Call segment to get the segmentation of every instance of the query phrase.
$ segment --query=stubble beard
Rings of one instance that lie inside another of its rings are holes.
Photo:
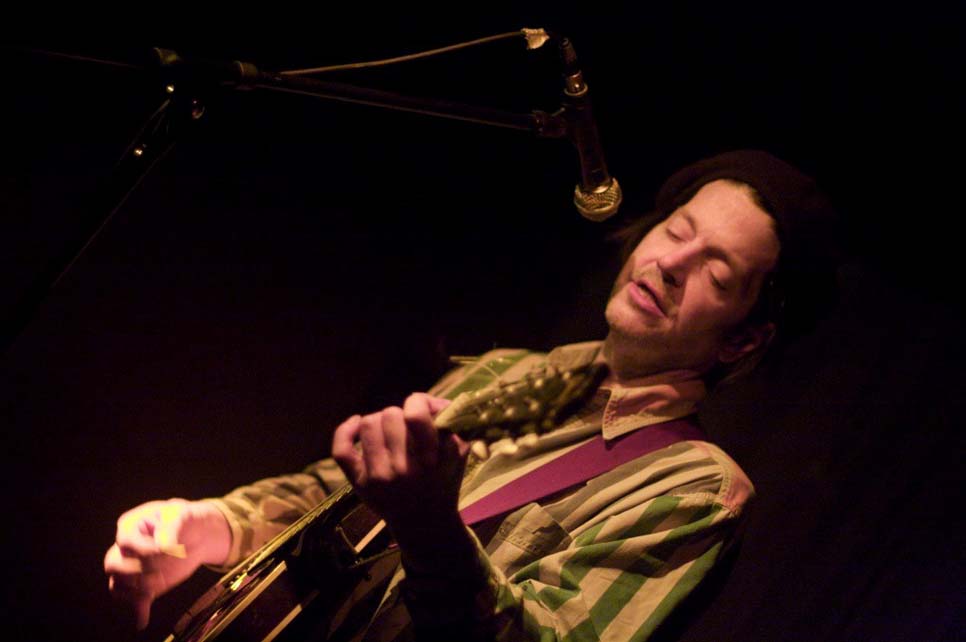
[[[645,332],[633,332],[625,325],[629,325],[634,321],[623,318],[620,310],[615,310],[610,307],[616,303],[612,299],[609,303],[605,315],[608,321],[609,331],[602,348],[602,353],[614,375],[623,380],[637,378],[663,371],[668,369],[667,346],[661,342],[659,336],[650,336]]]

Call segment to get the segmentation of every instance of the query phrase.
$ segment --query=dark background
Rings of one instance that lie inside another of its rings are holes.
[[[259,477],[295,470],[326,453],[331,429],[353,412],[377,409],[431,383],[446,367],[445,354],[472,354],[497,346],[544,347],[603,336],[602,306],[617,263],[607,235],[647,207],[661,180],[683,163],[733,147],[762,147],[816,175],[840,206],[848,258],[840,271],[841,300],[816,329],[789,349],[783,360],[714,395],[702,412],[708,430],[746,469],[760,492],[744,547],[726,587],[682,635],[689,640],[941,640],[963,638],[962,401],[962,99],[964,49],[959,12],[920,5],[891,13],[800,5],[779,11],[629,8],[498,12],[463,7],[444,12],[390,15],[364,7],[312,18],[289,8],[205,22],[178,15],[169,29],[123,16],[79,15],[73,28],[14,34],[5,53],[0,301],[5,316],[72,236],[134,134],[160,101],[160,86],[147,72],[25,51],[48,50],[138,65],[156,45],[218,60],[249,60],[264,69],[289,69],[394,56],[529,26],[552,28],[573,39],[592,93],[610,168],[627,193],[622,214],[601,225],[580,219],[570,202],[578,164],[570,144],[485,126],[271,92],[212,92],[202,121],[183,134],[7,348],[3,361],[5,631],[15,640],[127,640],[123,611],[110,601],[100,564],[120,512],[149,498],[212,496]],[[427,61],[333,77],[344,82],[519,111],[554,110],[560,103],[560,81],[553,51],[526,52],[518,43],[500,43]],[[162,640],[183,609],[217,577],[204,572],[160,602],[145,640]]]

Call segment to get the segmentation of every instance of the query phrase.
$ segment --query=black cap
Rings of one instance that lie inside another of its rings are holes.
[[[776,279],[783,294],[780,310],[773,313],[774,319],[785,333],[794,334],[811,326],[821,313],[831,305],[836,296],[836,270],[843,257],[838,217],[832,204],[813,179],[785,161],[761,150],[738,150],[724,153],[698,161],[677,171],[664,182],[656,197],[656,209],[666,216],[691,199],[701,186],[719,179],[730,179],[750,185],[759,194],[763,208],[774,218],[781,247]]]

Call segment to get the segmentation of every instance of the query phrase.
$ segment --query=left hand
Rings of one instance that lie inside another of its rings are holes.
[[[440,525],[452,525],[458,521],[457,501],[464,466],[469,446],[455,435],[438,433],[433,424],[433,417],[448,404],[448,400],[416,392],[406,399],[403,407],[390,407],[373,414],[351,417],[337,428],[333,436],[332,455],[365,503],[384,519],[398,541],[406,539],[408,534],[417,539],[422,532]]]

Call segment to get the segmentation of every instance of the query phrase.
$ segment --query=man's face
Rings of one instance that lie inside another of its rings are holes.
[[[650,231],[638,245],[617,278],[605,311],[610,330],[604,349],[605,357],[623,378],[682,368],[704,373],[720,361],[734,361],[764,338],[751,333],[736,331],[755,303],[764,278],[776,264],[780,247],[772,218],[754,202],[749,187],[720,179],[702,186],[695,196]]]

